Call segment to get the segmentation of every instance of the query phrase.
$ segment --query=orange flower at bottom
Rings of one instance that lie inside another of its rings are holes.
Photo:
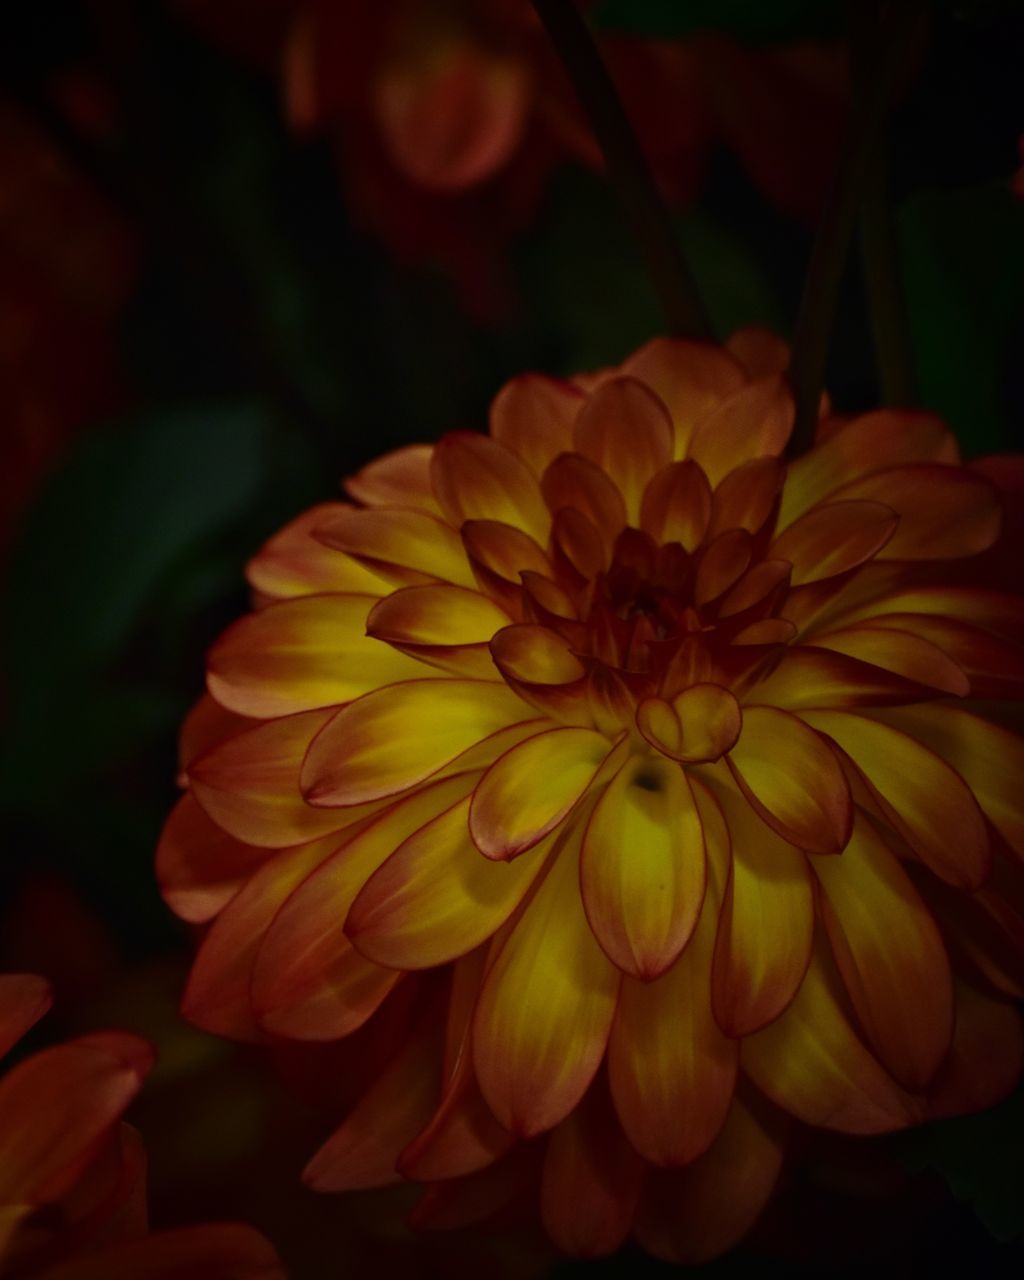
[[[184,1280],[282,1280],[284,1274],[270,1245],[251,1228],[231,1224],[208,1225],[147,1234],[144,1154],[137,1131],[120,1120],[154,1062],[148,1042],[124,1032],[99,1032],[74,1039],[23,1058],[0,1079],[0,1276],[42,1280]],[[0,1055],[6,1053],[50,1006],[47,982],[32,975],[0,975]]]
[[[1024,993],[1024,818],[1018,798],[1024,743],[999,723],[1000,700],[1022,692],[1024,613],[1016,596],[962,583],[972,561],[998,540],[1001,503],[990,479],[959,464],[954,439],[931,415],[887,411],[821,423],[816,448],[788,466],[780,459],[794,418],[777,341],[746,332],[723,348],[657,339],[616,369],[565,383],[533,375],[513,381],[494,401],[489,436],[461,433],[384,457],[347,483],[356,503],[319,506],[281,531],[249,566],[258,608],[224,634],[208,656],[208,689],[182,734],[184,794],[164,833],[157,864],[167,901],[188,921],[209,922],[185,996],[185,1012],[202,1027],[241,1039],[352,1040],[354,1056],[373,1045],[377,1077],[306,1171],[309,1184],[328,1192],[407,1178],[431,1184],[413,1217],[422,1226],[459,1226],[526,1196],[560,1248],[586,1256],[614,1250],[630,1233],[660,1257],[696,1262],[727,1249],[755,1219],[775,1184],[790,1122],[867,1136],[990,1105],[1008,1092],[1022,1070],[1022,1028],[1011,1000]]]

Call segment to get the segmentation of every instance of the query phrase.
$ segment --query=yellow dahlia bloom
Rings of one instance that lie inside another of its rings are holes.
[[[329,1041],[360,1032],[382,1064],[371,1089],[307,1169],[309,1183],[326,1191],[409,1178],[431,1183],[416,1220],[446,1226],[484,1215],[526,1188],[559,1246],[585,1255],[614,1249],[630,1232],[659,1256],[698,1261],[725,1249],[751,1224],[776,1182],[787,1122],[870,1135],[993,1103],[1021,1070],[1022,1030],[1011,1000],[1024,992],[1024,743],[993,717],[1024,676],[1024,613],[1018,598],[970,581],[1000,532],[1000,502],[990,479],[959,464],[954,439],[931,415],[886,411],[822,423],[813,451],[784,463],[794,412],[772,340],[743,333],[726,348],[656,339],[615,369],[566,383],[530,374],[505,386],[493,404],[489,435],[457,433],[380,458],[347,483],[353,501],[313,509],[274,537],[249,566],[257,605],[209,653],[208,690],[183,733],[184,796],[166,828],[158,865],[168,902],[189,921],[208,922],[184,1003],[195,1022],[228,1035]]]

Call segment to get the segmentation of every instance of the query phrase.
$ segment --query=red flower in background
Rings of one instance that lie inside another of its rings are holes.
[[[61,453],[75,433],[118,405],[121,393],[113,323],[132,286],[135,269],[135,245],[132,230],[19,109],[0,100],[0,270],[4,283],[0,298],[0,378],[5,437],[4,466],[0,480],[0,549],[6,545],[19,515],[32,496],[45,470]],[[86,80],[71,85],[82,109],[90,110],[92,91]]]
[[[0,1080],[0,1276],[42,1280],[185,1280],[283,1280],[284,1274],[270,1245],[255,1230],[231,1223],[148,1233],[145,1188],[145,1156],[136,1130],[121,1120],[154,1062],[148,1042],[125,1032],[107,1031],[81,1036],[22,1058]],[[32,975],[0,975],[0,1055],[5,1054],[50,1007],[48,983]]]
[[[599,168],[601,156],[528,0],[440,3],[435,0],[355,0],[342,6],[327,0],[271,0],[240,6],[236,0],[180,0],[186,10],[221,41],[263,65],[279,65],[288,120],[300,131],[323,131],[334,140],[343,182],[355,219],[404,259],[443,261],[477,310],[493,311],[497,292],[496,258],[503,245],[533,220],[554,167],[569,157]],[[845,98],[845,57],[838,47],[799,45],[768,51],[747,50],[724,36],[707,33],[683,44],[604,35],[600,45],[660,184],[673,204],[689,204],[700,189],[709,152],[720,142],[734,150],[757,186],[788,215],[813,218],[830,175]]]
[[[186,991],[185,1012],[203,1028],[240,1039],[363,1040],[351,1053],[375,1064],[364,1095],[306,1172],[312,1186],[333,1191],[409,1179],[432,1184],[413,1217],[421,1225],[460,1225],[526,1197],[562,1249],[587,1255],[615,1249],[630,1232],[659,1256],[697,1262],[728,1248],[755,1219],[777,1180],[789,1121],[861,1136],[990,1106],[1018,1079],[1024,1046],[1013,1002],[1024,990],[1021,774],[1024,743],[998,723],[1004,708],[964,700],[1019,697],[1024,677],[1022,601],[986,575],[1000,574],[998,486],[960,461],[953,436],[932,415],[889,411],[821,423],[815,448],[788,465],[780,459],[794,420],[778,341],[746,332],[723,348],[656,339],[616,369],[563,382],[531,375],[509,384],[493,403],[490,437],[462,432],[379,459],[347,484],[357,503],[316,507],[274,537],[249,567],[257,608],[225,634],[208,656],[208,689],[182,733],[184,795],[163,834],[157,869],[168,903],[206,932]],[[987,475],[1012,484],[1017,469],[996,460]]]

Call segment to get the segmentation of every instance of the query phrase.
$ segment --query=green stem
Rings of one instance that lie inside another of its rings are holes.
[[[880,145],[873,159],[867,175],[860,220],[861,254],[870,321],[883,404],[904,407],[914,404],[917,398],[915,369],[898,245],[897,232],[888,195],[885,148]]]
[[[588,28],[572,0],[532,0],[588,118],[604,158],[609,178],[619,197],[624,213],[645,257],[650,275],[672,332],[680,336],[709,337],[712,330],[699,291],[683,257],[667,211],[642,150]]]
[[[894,6],[888,22],[881,21],[872,0],[851,0],[854,80],[850,118],[843,152],[818,230],[797,319],[789,376],[796,404],[796,421],[789,447],[790,456],[810,448],[814,440],[824,379],[829,340],[848,254],[874,154],[878,146],[895,79],[906,58],[919,15],[918,3],[906,0]]]

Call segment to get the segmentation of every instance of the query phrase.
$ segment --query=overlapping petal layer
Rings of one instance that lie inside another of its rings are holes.
[[[961,466],[950,434],[930,415],[885,411],[822,427],[820,444],[794,463],[781,459],[794,417],[776,346],[740,335],[728,351],[670,339],[653,341],[618,368],[569,384],[531,375],[510,384],[494,401],[490,437],[463,432],[380,459],[347,484],[358,505],[332,504],[289,525],[249,565],[259,607],[211,650],[207,699],[189,722],[182,762],[189,793],[169,821],[159,860],[165,896],[182,916],[208,925],[185,1003],[200,1025],[242,1038],[332,1039],[401,1010],[405,983],[432,983],[391,1063],[307,1171],[320,1189],[376,1185],[402,1176],[431,1183],[415,1220],[449,1226],[488,1215],[531,1187],[547,1230],[564,1250],[589,1256],[614,1249],[630,1232],[660,1257],[699,1262],[730,1246],[757,1216],[778,1176],[786,1113],[807,1124],[867,1135],[990,1104],[1010,1087],[1021,1067],[1021,1025],[1009,1001],[1024,992],[1024,813],[1018,793],[1024,745],[983,700],[1024,690],[1024,609],[1012,584],[963,586],[965,568],[999,536],[999,502],[982,472]]]

